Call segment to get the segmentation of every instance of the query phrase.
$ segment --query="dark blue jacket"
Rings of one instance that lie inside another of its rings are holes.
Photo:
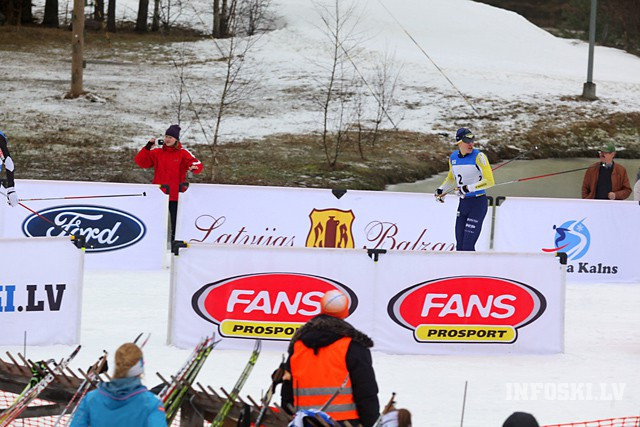
[[[167,427],[166,418],[162,402],[142,384],[139,377],[116,379],[106,383],[99,384],[98,389],[89,392],[81,402],[71,423],[70,427],[161,427]]]

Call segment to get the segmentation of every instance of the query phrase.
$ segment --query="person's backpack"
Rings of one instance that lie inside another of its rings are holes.
[[[294,418],[288,425],[288,427],[324,427],[329,426],[334,427],[338,427],[339,425],[336,421],[332,419],[329,415],[324,412],[317,410],[301,410],[296,413]]]

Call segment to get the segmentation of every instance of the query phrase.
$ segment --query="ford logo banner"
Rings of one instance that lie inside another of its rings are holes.
[[[22,229],[24,234],[29,237],[53,237],[67,234],[85,237],[86,247],[86,252],[102,252],[121,249],[133,245],[142,239],[146,232],[146,227],[139,219],[128,213],[109,207],[93,206],[70,205],[54,207],[42,210],[30,216],[23,222]]]

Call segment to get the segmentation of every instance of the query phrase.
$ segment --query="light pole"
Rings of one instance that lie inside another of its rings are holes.
[[[589,27],[589,46],[588,63],[587,82],[583,86],[583,91],[582,96],[587,99],[592,100],[597,99],[596,94],[596,86],[593,82],[593,72],[594,52],[595,38],[596,20],[597,0],[591,0],[590,24]]]

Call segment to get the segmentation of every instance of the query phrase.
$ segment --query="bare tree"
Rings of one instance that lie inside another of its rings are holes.
[[[94,7],[94,19],[99,22],[102,23],[104,22],[104,0],[95,0]]]
[[[45,5],[43,22],[42,23],[43,26],[56,28],[59,26],[58,11],[58,0],[46,0]]]
[[[108,4],[107,19],[107,31],[112,32],[116,32],[116,0],[109,0]]]
[[[159,31],[160,23],[160,0],[154,0],[154,10],[152,20],[152,24],[151,31],[155,32]]]
[[[397,125],[390,114],[390,111],[397,102],[396,96],[396,92],[401,71],[401,67],[396,66],[397,62],[395,56],[386,52],[382,58],[374,62],[379,65],[377,66],[371,87],[372,94],[376,101],[377,105],[371,141],[371,147],[374,148],[378,137],[381,124],[387,119],[393,127],[397,129]]]
[[[137,18],[136,22],[135,31],[143,33],[147,32],[148,10],[148,6],[149,0],[139,0],[139,4]]]
[[[76,98],[83,94],[83,59],[84,37],[84,0],[74,0],[74,6],[72,18],[72,64],[71,89],[67,97],[72,98]]]
[[[322,88],[323,97],[319,101],[322,110],[323,122],[321,136],[323,149],[328,166],[332,168],[336,166],[345,141],[345,134],[349,123],[346,119],[349,99],[351,92],[348,82],[354,81],[350,77],[354,68],[345,66],[350,60],[352,52],[359,43],[359,36],[356,32],[358,21],[355,4],[341,5],[340,0],[335,0],[332,10],[316,3],[323,26],[321,29],[327,38],[330,54],[330,61],[327,68],[328,76]]]

